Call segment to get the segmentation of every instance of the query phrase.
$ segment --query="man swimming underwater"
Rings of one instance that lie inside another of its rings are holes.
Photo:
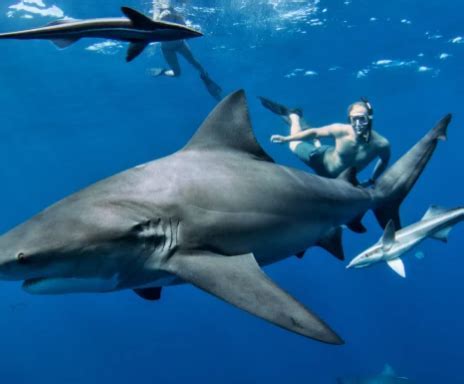
[[[169,68],[151,68],[148,73],[155,77],[157,76],[178,77],[181,73],[181,69],[178,58],[179,54],[196,69],[200,73],[200,77],[209,93],[218,101],[222,99],[222,90],[220,86],[212,80],[201,64],[194,56],[185,40],[176,40],[178,41],[161,42],[161,49],[166,62]],[[154,19],[186,25],[186,20],[180,13],[176,11],[169,0],[159,1],[153,0],[154,12]]]
[[[386,168],[390,158],[390,145],[387,139],[372,130],[373,109],[367,99],[363,99],[350,105],[348,109],[348,124],[337,123],[317,128],[310,128],[304,121],[302,117],[302,111],[298,109],[293,110],[260,96],[262,104],[271,111],[283,117],[290,125],[290,135],[286,136],[278,135],[272,135],[271,139],[272,143],[288,143],[291,150],[297,157],[312,168],[320,176],[334,178],[347,169],[353,167],[359,172],[368,166],[375,158],[379,158],[371,177],[367,182],[363,183],[364,186],[372,185]],[[335,146],[321,145],[319,138],[334,138]]]

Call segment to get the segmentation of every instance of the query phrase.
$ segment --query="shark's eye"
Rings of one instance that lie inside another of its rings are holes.
[[[21,252],[17,254],[17,259],[18,263],[23,264],[27,261],[26,259],[26,255],[23,253]]]

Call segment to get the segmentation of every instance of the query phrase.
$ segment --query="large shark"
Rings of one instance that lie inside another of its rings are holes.
[[[392,368],[387,364],[386,364],[383,370],[380,374],[372,376],[363,377],[341,378],[337,378],[337,384],[407,384],[412,382],[408,378],[404,377],[398,377]]]
[[[24,280],[23,287],[27,292],[38,294],[60,294],[78,292],[106,292],[131,289],[146,299],[155,300],[160,297],[161,287],[183,283],[189,283],[238,307],[293,332],[328,343],[340,344],[343,340],[314,314],[271,281],[259,266],[276,262],[318,244],[330,250],[341,251],[339,226],[346,224],[359,231],[363,228],[358,219],[369,209],[373,209],[382,224],[393,218],[398,221],[398,206],[412,187],[433,153],[438,139],[444,137],[451,116],[445,118],[379,179],[375,189],[366,189],[356,186],[352,171],[345,173],[341,179],[334,180],[275,164],[259,145],[253,135],[244,92],[239,91],[225,98],[209,116],[186,146],[170,156],[138,166],[97,183],[62,200],[0,237],[0,279]]]
[[[50,40],[56,45],[61,48],[65,48],[82,38],[101,38],[118,40],[130,43],[126,58],[128,62],[137,57],[146,47],[151,42],[165,41],[185,39],[202,36],[202,33],[184,25],[161,21],[156,21],[145,15],[129,7],[121,7],[123,14],[128,18],[104,18],[84,20],[66,19],[56,20],[43,27],[27,30],[0,34],[0,39],[20,39],[24,40],[33,39],[41,39]]]
[[[378,242],[361,253],[350,262],[347,268],[361,268],[373,265],[381,261],[385,261],[396,273],[402,277],[406,277],[405,268],[401,256],[416,246],[427,238],[432,238],[447,242],[448,235],[454,225],[464,220],[464,208],[460,207],[452,209],[447,209],[437,206],[431,206],[420,221],[402,229],[395,231],[395,225],[391,220],[387,225],[383,235]]]

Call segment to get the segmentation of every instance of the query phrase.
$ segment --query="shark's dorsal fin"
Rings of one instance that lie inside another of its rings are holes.
[[[248,111],[247,103],[244,91],[240,90],[224,98],[209,115],[183,150],[199,150],[206,151],[239,152],[250,155],[258,159],[266,161],[273,162],[272,158],[266,154],[257,141],[253,133],[249,116]]]
[[[123,6],[121,9],[122,13],[129,19],[132,21],[133,25],[141,28],[148,29],[155,29],[157,25],[157,23],[152,19],[148,16],[132,8]]]
[[[381,241],[383,250],[386,251],[390,250],[393,245],[395,241],[395,226],[393,220],[390,220],[387,224],[384,231]]]
[[[429,208],[426,212],[422,218],[422,220],[426,220],[445,213],[449,211],[449,209],[435,205],[433,205],[429,207]]]
[[[392,367],[388,364],[386,363],[384,367],[382,373],[381,371],[381,375],[386,376],[396,376],[396,374]]]

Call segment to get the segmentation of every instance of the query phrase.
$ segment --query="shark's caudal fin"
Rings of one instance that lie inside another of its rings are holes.
[[[389,220],[393,220],[396,229],[401,229],[401,224],[399,214],[399,207],[423,171],[435,150],[438,140],[446,140],[447,128],[451,120],[451,114],[448,114],[412,148],[379,178],[374,189],[374,196],[375,204],[374,213],[380,225],[385,228]]]
[[[343,344],[342,339],[337,335],[320,319],[292,297],[280,288],[265,275],[251,253],[242,255],[230,256],[198,251],[194,253],[177,253],[167,260],[163,267],[167,271],[207,292],[216,296],[233,305],[290,331],[330,344]]]
[[[257,141],[252,130],[245,94],[242,89],[228,96],[222,100],[210,114],[183,150],[185,151],[192,150],[231,152],[238,152],[244,155],[253,157],[258,160],[273,162],[272,158],[266,154]]]

